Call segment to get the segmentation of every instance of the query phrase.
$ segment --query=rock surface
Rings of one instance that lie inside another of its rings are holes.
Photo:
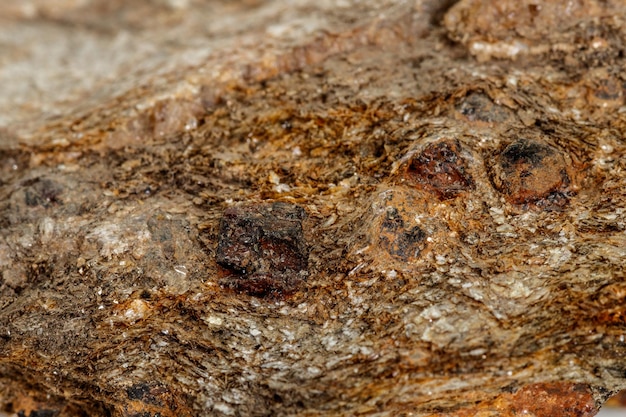
[[[626,387],[626,278],[623,265],[626,254],[626,111],[624,96],[625,3],[618,1],[339,1],[238,1],[150,0],[134,1],[6,0],[0,8],[0,407],[23,416],[310,416],[314,415],[513,416],[592,416],[610,395]]]

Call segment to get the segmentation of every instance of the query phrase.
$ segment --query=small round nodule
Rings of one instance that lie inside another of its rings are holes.
[[[492,178],[495,188],[506,196],[511,203],[516,204],[536,203],[544,199],[557,201],[555,195],[561,195],[570,181],[568,174],[568,166],[563,153],[559,150],[547,144],[533,140],[520,139],[507,146],[497,158]]]
[[[407,171],[407,178],[419,186],[437,194],[442,201],[456,197],[461,192],[473,188],[473,181],[467,170],[465,159],[461,155],[461,149],[460,144],[456,141],[444,141],[429,144],[421,152],[410,161]]]
[[[405,262],[409,262],[418,258],[426,245],[426,233],[418,226],[409,227],[396,207],[388,207],[383,220],[378,231],[379,235],[379,245],[383,248],[394,258]]]

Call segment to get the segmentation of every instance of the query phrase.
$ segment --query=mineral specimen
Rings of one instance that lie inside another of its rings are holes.
[[[615,0],[312,1],[247,0],[202,2],[194,0],[7,0],[0,3],[0,409],[25,416],[311,416],[315,415],[438,416],[592,416],[610,395],[626,387],[626,208],[625,3]]]

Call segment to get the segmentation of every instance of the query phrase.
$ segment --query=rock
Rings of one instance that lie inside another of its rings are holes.
[[[543,141],[539,142],[524,139],[520,139],[508,145],[498,156],[494,169],[493,181],[495,188],[507,196],[510,201],[515,204],[525,204],[529,203],[557,205],[566,204],[567,196],[567,189],[570,184],[570,178],[567,172],[571,170],[571,162],[569,165],[561,152]]]
[[[592,416],[609,396],[626,387],[625,343],[626,167],[622,19],[620,2],[404,1],[275,1],[241,0],[232,2],[8,0],[0,7],[0,410],[26,416],[266,416],[363,415],[466,416],[481,415]]]
[[[255,296],[281,296],[295,291],[306,277],[308,258],[308,251],[303,234],[301,222],[307,214],[300,206],[277,202],[267,206],[256,206],[226,209],[221,219],[216,257],[216,263],[230,272],[224,281],[224,285]]]
[[[456,142],[452,141],[444,142],[434,143],[427,145],[421,153],[411,160],[408,169],[408,176],[419,185],[434,192],[441,199],[446,199],[453,198],[463,191],[470,189],[473,185],[473,181],[470,175],[466,174],[467,168],[462,156],[460,154],[460,145]]]

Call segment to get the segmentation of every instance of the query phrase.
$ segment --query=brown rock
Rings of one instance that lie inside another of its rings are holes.
[[[437,142],[427,145],[422,152],[410,161],[407,172],[408,177],[419,185],[435,193],[442,199],[447,199],[455,197],[461,192],[470,189],[473,185],[473,181],[470,175],[466,172],[467,168],[462,156],[460,154],[460,146],[458,142],[450,141]]]
[[[626,118],[623,107],[624,25],[618,1],[415,1],[295,1],[201,1],[9,0],[0,5],[0,409],[26,416],[109,416],[518,415],[591,416],[610,395],[626,387],[625,342]]]
[[[219,237],[216,258],[217,263],[231,272],[224,281],[225,285],[254,296],[276,296],[295,291],[298,285],[306,278],[308,258],[308,252],[302,229],[302,221],[307,215],[300,206],[277,202],[267,206],[255,206],[244,208],[226,208],[220,224]]]
[[[567,189],[570,185],[570,177],[568,173],[571,169],[562,153],[553,147],[542,142],[523,139],[519,139],[506,147],[498,156],[494,169],[493,180],[495,188],[506,195],[513,204],[524,204],[533,203],[549,207],[562,206],[567,202]]]

